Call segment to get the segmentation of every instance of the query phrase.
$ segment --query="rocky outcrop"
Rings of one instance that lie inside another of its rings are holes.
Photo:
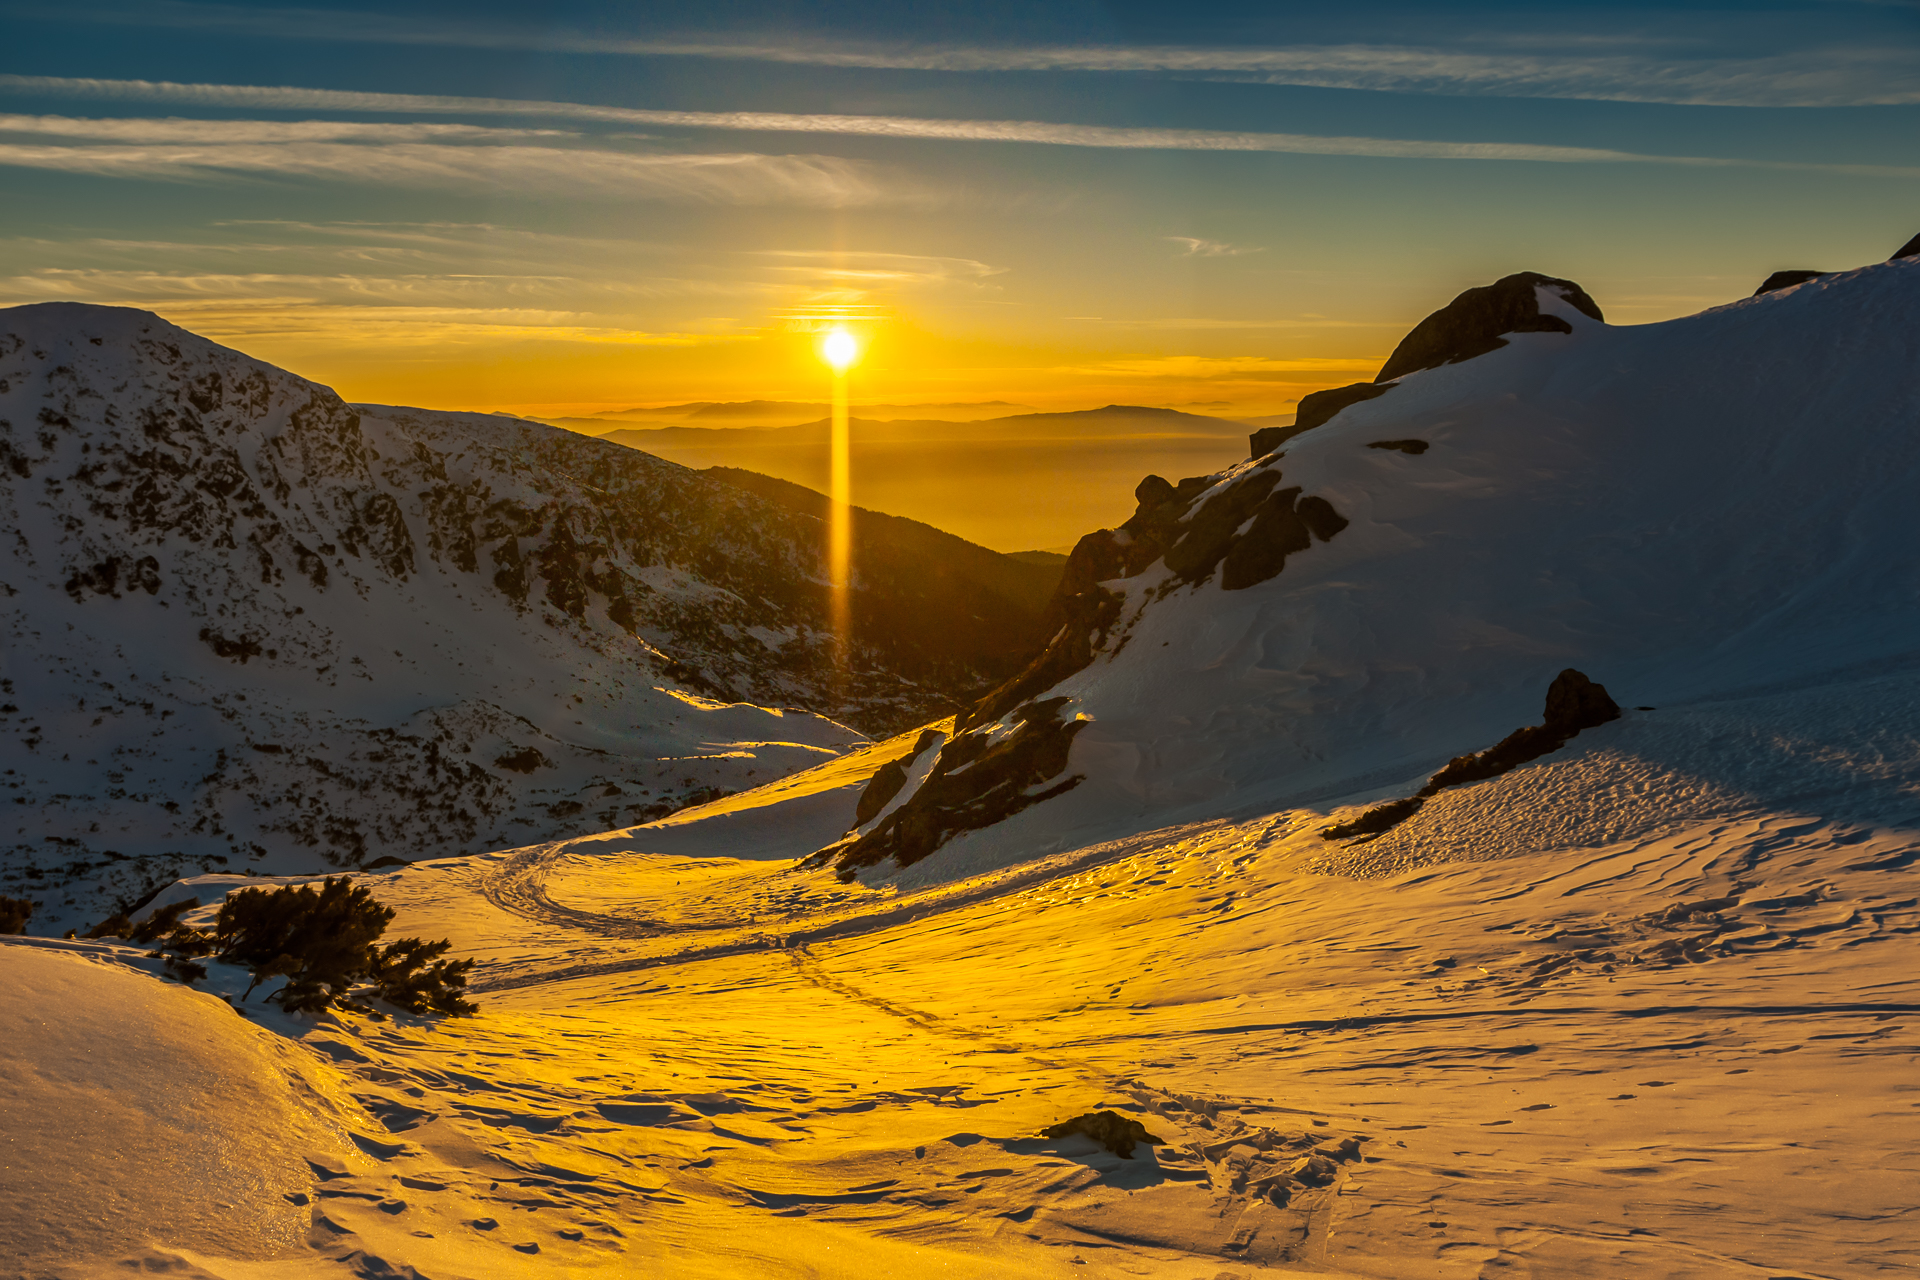
[[[1916,235],[1890,256],[1890,261],[1909,257],[1920,256],[1920,233]]]
[[[1506,276],[1489,285],[1464,291],[1443,308],[1426,317],[1402,340],[1372,381],[1312,393],[1301,400],[1292,426],[1265,428],[1250,435],[1251,457],[1260,459],[1294,436],[1330,421],[1344,408],[1383,395],[1404,375],[1474,358],[1505,346],[1505,334],[1532,332],[1572,333],[1572,325],[1563,318],[1540,311],[1537,289],[1546,288],[1595,321],[1605,320],[1599,306],[1577,283],[1529,271]]]
[[[1165,1140],[1151,1135],[1139,1121],[1110,1110],[1102,1110],[1081,1115],[1049,1126],[1042,1131],[1042,1136],[1053,1141],[1076,1135],[1087,1136],[1121,1159],[1131,1159],[1136,1145],[1166,1146]]]
[[[1283,483],[1283,472],[1269,462],[1229,476],[1185,478],[1177,484],[1149,475],[1136,487],[1137,510],[1120,528],[1088,534],[1076,545],[1043,619],[1052,639],[1027,667],[962,714],[924,784],[869,831],[857,832],[811,856],[809,865],[834,864],[844,877],[889,858],[902,867],[920,860],[960,833],[980,829],[1075,787],[1083,779],[1067,773],[1069,747],[1086,720],[1063,714],[1068,698],[1037,698],[1088,666],[1113,642],[1126,597],[1104,584],[1133,577],[1162,561],[1171,574],[1160,590],[1205,584],[1218,572],[1224,590],[1241,590],[1278,576],[1290,557],[1337,536],[1349,523],[1329,501]],[[859,803],[856,828],[867,826],[905,787],[907,772],[882,766]]]
[[[901,867],[912,865],[962,833],[984,828],[1079,785],[1082,775],[1065,776],[1072,740],[1088,721],[1062,716],[1069,698],[1057,697],[1020,706],[1000,721],[975,727],[947,742],[927,777],[907,800],[863,834],[855,834],[808,857],[802,866],[834,865],[844,881],[858,870],[890,858]]]
[[[1575,282],[1531,272],[1521,272],[1501,278],[1491,285],[1465,290],[1445,307],[1424,319],[1403,339],[1376,376],[1375,383],[1390,382],[1409,373],[1467,360],[1505,346],[1505,334],[1530,332],[1572,333],[1572,325],[1562,317],[1541,313],[1537,290],[1544,288],[1560,296],[1580,312],[1599,322],[1605,319],[1597,303]]]
[[[1358,383],[1309,394],[1300,400],[1294,423],[1288,426],[1263,428],[1249,436],[1253,459],[1265,456],[1296,435],[1324,424],[1349,405],[1372,399],[1385,393],[1395,384],[1391,381]]]
[[[1427,451],[1430,445],[1427,441],[1415,439],[1404,439],[1369,442],[1367,448],[1395,451],[1417,456]]]
[[[928,729],[921,733],[908,755],[902,759],[891,760],[882,765],[869,780],[856,805],[854,828],[865,826],[881,813],[905,786],[908,780],[907,766],[915,762],[931,747],[938,744],[943,735],[936,729]]]
[[[1454,758],[1413,796],[1375,806],[1351,821],[1326,827],[1319,833],[1326,839],[1373,838],[1413,816],[1429,797],[1444,789],[1494,777],[1561,748],[1581,731],[1617,719],[1622,712],[1603,687],[1571,667],[1557,675],[1547,692],[1542,724],[1520,728],[1486,751]]]
[[[1760,296],[1770,292],[1791,287],[1809,280],[1821,278],[1832,273],[1805,269],[1778,270],[1769,275],[1754,292],[1753,296]]]

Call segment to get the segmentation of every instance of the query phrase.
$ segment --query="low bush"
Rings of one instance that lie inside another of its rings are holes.
[[[27,922],[33,912],[35,905],[31,900],[15,898],[0,895],[0,934],[24,934]]]
[[[272,998],[290,1011],[320,1012],[333,1006],[372,1013],[363,1000],[376,997],[409,1012],[464,1016],[478,1007],[463,998],[473,960],[443,960],[451,942],[404,938],[383,947],[377,944],[395,914],[347,877],[328,877],[321,885],[239,890],[226,898],[209,933],[180,923],[180,916],[199,903],[193,899],[156,910],[137,926],[122,913],[101,923],[87,937],[117,936],[141,943],[157,943],[168,959],[169,971],[189,982],[206,971],[191,958],[207,956],[248,968],[254,978],[245,996],[271,977],[286,977],[287,983]]]

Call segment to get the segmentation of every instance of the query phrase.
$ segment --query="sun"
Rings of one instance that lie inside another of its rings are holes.
[[[857,359],[859,352],[857,340],[844,328],[836,327],[826,335],[821,348],[823,358],[839,373],[844,373]]]

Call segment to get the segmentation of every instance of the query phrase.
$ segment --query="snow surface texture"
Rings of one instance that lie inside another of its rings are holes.
[[[1262,467],[1330,503],[1351,525],[1289,558],[1278,576],[1242,590],[1177,582],[1161,562],[1102,586],[1124,597],[1117,622],[1096,639],[1093,663],[1032,699],[1070,698],[1054,715],[1084,719],[1062,777],[1084,776],[1082,784],[988,828],[962,835],[898,875],[901,885],[929,883],[1165,823],[1409,793],[1442,764],[1539,720],[1542,697],[1557,671],[1573,666],[1605,686],[1622,706],[1674,707],[1920,661],[1920,559],[1909,554],[1920,446],[1920,260],[1901,260],[1827,277],[1678,320],[1636,327],[1605,326],[1541,288],[1540,307],[1567,320],[1571,334],[1519,333],[1488,355],[1403,376],[1396,387],[1287,442],[1283,453],[1224,472],[1202,504]],[[1419,454],[1367,446],[1411,439],[1429,446]]]
[[[313,1227],[294,1275],[545,1275],[1086,1277],[1179,1280],[1294,1276],[1864,1280],[1919,1268],[1920,1094],[1920,833],[1880,745],[1855,738],[1857,717],[1920,719],[1920,675],[1907,673],[1701,705],[1674,732],[1665,713],[1633,714],[1419,816],[1458,856],[1454,864],[1360,878],[1326,875],[1321,807],[1154,830],[915,892],[848,884],[779,859],[729,857],[742,831],[805,838],[850,822],[862,775],[850,759],[646,828],[403,869],[373,881],[403,933],[453,937],[482,960],[473,1020],[296,1020],[245,1005],[328,1059],[388,1133],[313,1179]],[[1105,1107],[1139,1121],[1162,1142],[1122,1160],[1083,1138],[1043,1140],[1045,1127]],[[197,1237],[154,1235],[139,1248],[87,1260],[103,1275],[118,1257],[190,1256],[208,1277],[266,1275]],[[1743,780],[1736,807],[1702,791],[1621,788],[1621,776]],[[1585,803],[1591,793],[1640,796],[1660,821],[1623,839],[1619,814]],[[864,754],[864,769],[911,748],[905,737]],[[212,902],[237,879],[175,887]],[[245,976],[216,972],[207,984],[236,998]],[[1754,743],[1790,741],[1754,771]]]
[[[336,1076],[309,1053],[237,1017],[222,1001],[155,980],[112,961],[113,947],[56,949],[15,942],[0,953],[0,1113],[6,1120],[0,1151],[0,1274],[53,1274],[98,1253],[137,1255],[153,1239],[190,1239],[213,1253],[250,1260],[304,1252],[311,1214],[285,1197],[304,1199],[315,1178],[308,1160],[339,1166],[354,1150],[345,1118],[369,1125]]]
[[[986,678],[925,661],[919,686],[884,654],[843,689],[829,659],[817,520],[631,450],[501,416],[348,406],[326,389],[131,310],[51,303],[0,312],[0,506],[9,528],[0,578],[0,779],[8,807],[0,890],[44,903],[32,926],[41,933],[100,919],[109,904],[196,869],[295,871],[492,848],[643,821],[687,802],[794,772],[860,739],[839,723],[779,706],[831,708],[860,723],[920,722]],[[681,692],[687,687],[752,698],[768,710]]]

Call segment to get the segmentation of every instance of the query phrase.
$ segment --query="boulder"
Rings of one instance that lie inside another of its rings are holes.
[[[1042,1131],[1044,1137],[1057,1140],[1076,1134],[1084,1135],[1098,1142],[1120,1158],[1131,1159],[1136,1144],[1167,1145],[1165,1141],[1148,1133],[1140,1122],[1110,1110],[1089,1113],[1049,1126]]]
[[[1577,310],[1597,321],[1605,321],[1600,307],[1577,283],[1529,271],[1503,277],[1492,285],[1465,290],[1445,307],[1422,320],[1400,343],[1375,378],[1375,383],[1385,384],[1407,374],[1473,358],[1505,346],[1504,335],[1525,332],[1572,332],[1571,324],[1559,317],[1540,313],[1537,290],[1543,287],[1559,295]]]
[[[1249,436],[1252,457],[1263,457],[1296,435],[1326,423],[1347,406],[1374,398],[1385,393],[1394,383],[1375,380],[1316,392],[1300,399],[1294,425],[1262,428]]]
[[[1492,778],[1561,748],[1579,732],[1619,718],[1621,710],[1604,688],[1571,667],[1558,674],[1547,692],[1542,725],[1520,727],[1489,749],[1453,758],[1413,796],[1378,804],[1351,821],[1323,828],[1319,834],[1325,839],[1341,839],[1353,836],[1371,839],[1413,816],[1427,799],[1443,789]]]
[[[1816,279],[1832,273],[1805,269],[1778,270],[1769,275],[1754,292],[1753,296],[1757,296],[1796,285],[1812,279]]]

